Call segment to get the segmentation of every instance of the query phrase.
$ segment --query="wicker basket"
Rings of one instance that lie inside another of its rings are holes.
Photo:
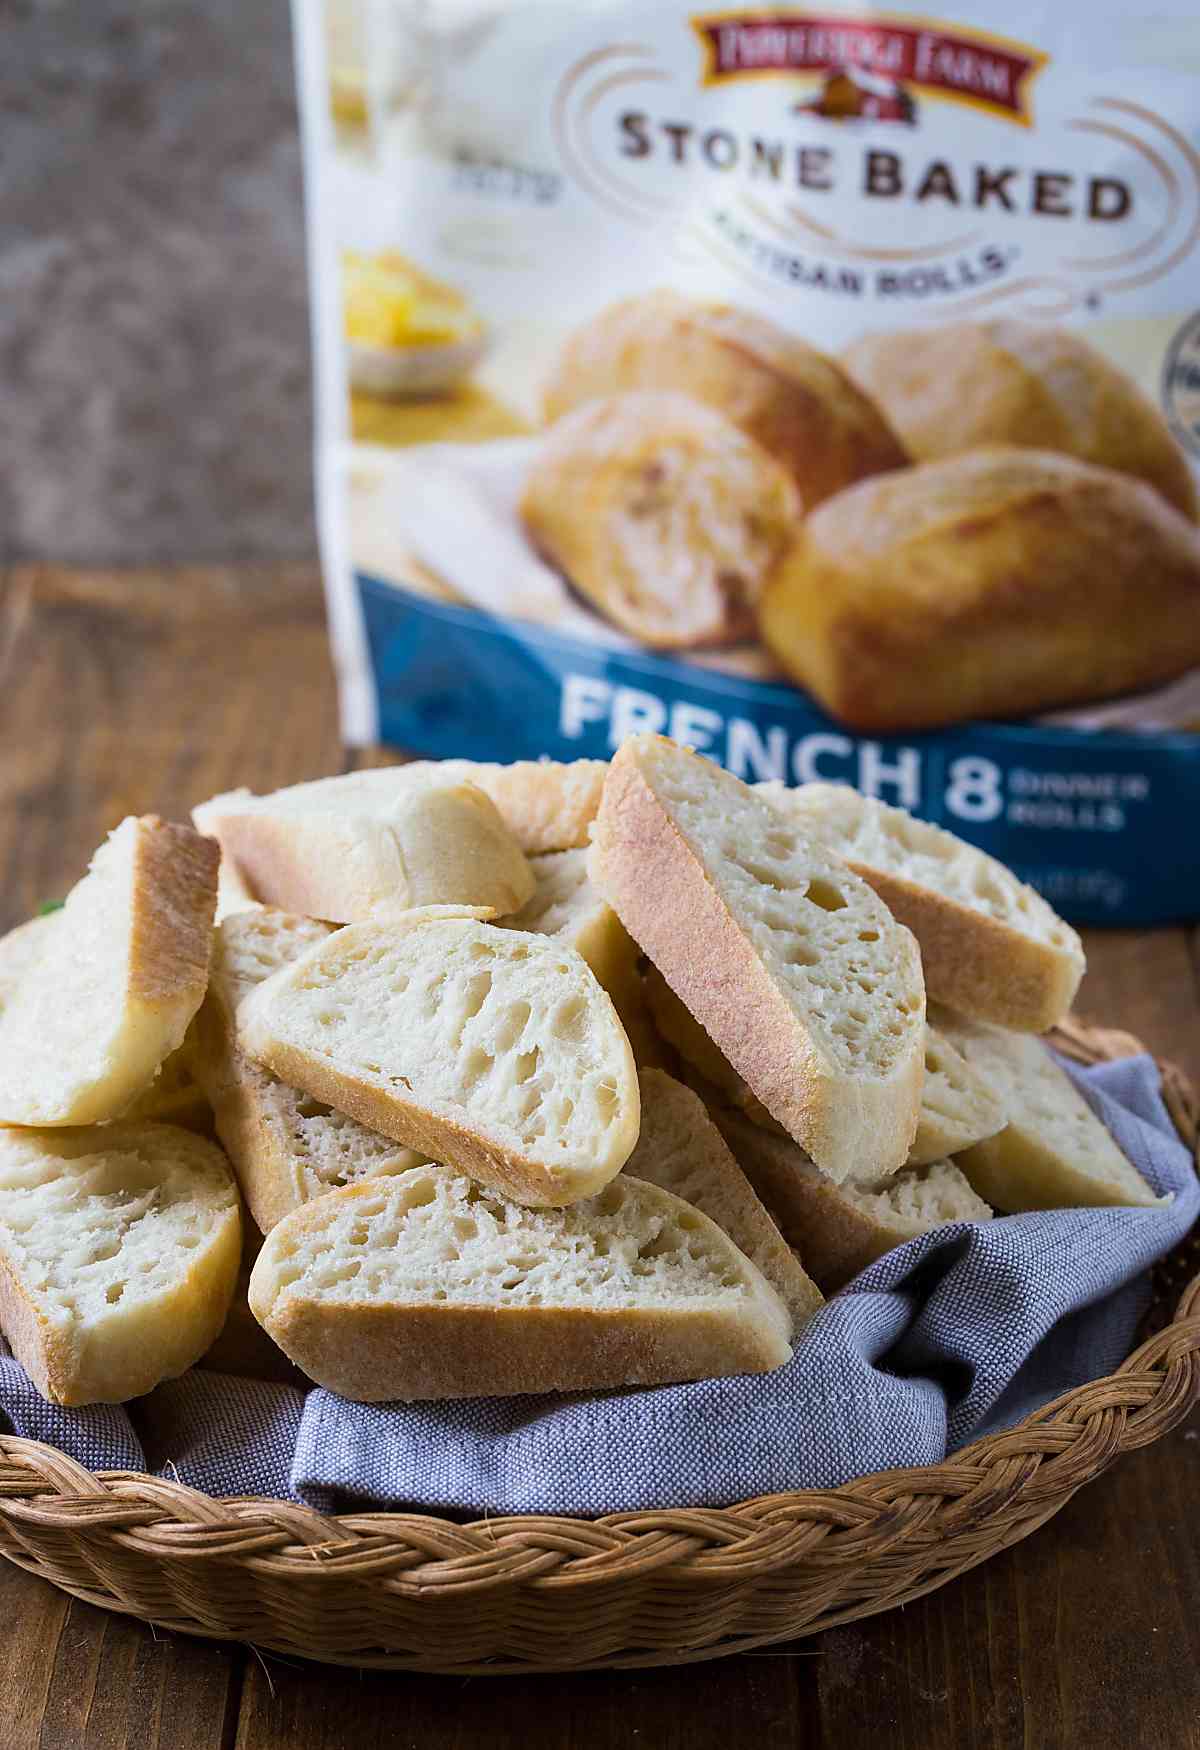
[[[880,1473],[831,1490],[779,1494],[728,1507],[616,1514],[595,1521],[548,1516],[494,1518],[463,1524],[429,1515],[369,1513],[327,1518],[303,1507],[258,1499],[217,1500],[144,1474],[89,1471],[46,1444],[0,1436],[0,1552],[86,1601],[188,1633],[240,1640],[330,1663],[462,1674],[641,1666],[702,1660],[808,1634],[889,1608],[928,1592],[1031,1533],[1123,1452],[1156,1440],[1184,1417],[1200,1393],[1200,1246],[1194,1234],[1157,1270],[1149,1336],[1113,1375],[1068,1393],[1009,1431],[982,1439],[941,1465]],[[1055,1042],[1081,1062],[1103,1061],[1141,1048],[1129,1036],[1069,1025]],[[1197,1148],[1196,1096],[1178,1071],[1163,1065],[1164,1099],[1183,1138]]]

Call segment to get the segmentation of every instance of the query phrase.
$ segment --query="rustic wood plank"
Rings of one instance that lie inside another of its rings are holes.
[[[295,566],[233,572],[216,568],[130,575],[25,569],[11,573],[0,613],[0,833],[0,928],[17,922],[76,880],[105,832],[125,814],[151,811],[183,819],[194,802],[236,783],[260,789],[341,769],[335,693],[317,577],[311,567]]]
[[[1123,1029],[1138,1036],[1156,1056],[1173,1060],[1200,1086],[1200,999],[1187,931],[1180,927],[1145,931],[1092,929],[1083,933],[1089,964],[1076,1007],[1082,1019]]]
[[[462,1679],[351,1673],[279,1665],[268,1656],[264,1666],[247,1665],[236,1748],[242,1750],[391,1750],[437,1746],[437,1750],[552,1750],[737,1750],[785,1750],[822,1744],[815,1686],[809,1671],[816,1657],[743,1658],[687,1667],[578,1675]],[[845,1750],[880,1738],[845,1737]]]
[[[137,1621],[82,1604],[10,1564],[0,1562],[0,1739],[6,1750],[229,1750],[234,1740],[245,1649],[157,1632]]]

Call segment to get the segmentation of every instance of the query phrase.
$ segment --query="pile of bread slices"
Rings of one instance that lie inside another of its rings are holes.
[[[1078,936],[1009,871],[947,833],[841,786],[747,785],[671,741],[640,735],[607,763],[425,763],[359,772],[262,796],[236,791],[200,806],[194,828],[130,817],[113,832],[63,906],[0,941],[0,1326],[39,1391],[61,1404],[128,1400],[200,1360],[254,1373],[250,1334],[262,1330],[306,1377],[363,1402],[656,1384],[777,1368],[824,1299],[878,1255],[939,1223],[1049,1206],[1156,1200],[1036,1037],[1067,1013],[1085,966]]]

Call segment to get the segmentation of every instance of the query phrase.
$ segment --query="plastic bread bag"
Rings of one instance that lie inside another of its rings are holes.
[[[318,504],[345,734],[431,756],[602,758],[633,731],[662,729],[748,779],[843,780],[946,825],[1011,864],[1075,921],[1145,923],[1195,916],[1200,885],[1200,305],[1200,41],[1190,0],[1161,0],[1150,13],[1099,3],[972,0],[922,18],[849,6],[705,9],[668,0],[295,0],[318,382]]]

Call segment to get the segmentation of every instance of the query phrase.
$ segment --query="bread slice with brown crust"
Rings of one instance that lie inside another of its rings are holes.
[[[214,798],[192,811],[196,825],[216,839],[243,882],[260,900],[285,911],[345,923],[437,903],[487,906],[501,914],[518,909],[532,896],[535,881],[521,850],[489,798],[469,782],[409,774],[400,767],[406,781],[386,793],[336,778],[256,797],[245,790]]]
[[[69,1405],[124,1402],[183,1372],[203,1354],[221,1329],[231,1301],[241,1250],[240,1204],[229,1166],[215,1145],[172,1125],[124,1123],[43,1131],[0,1129],[0,1326],[36,1389],[51,1402]]]
[[[32,945],[29,963],[14,984],[0,1014],[0,1123],[43,1126],[76,1125],[114,1119],[147,1087],[166,1058],[180,1046],[207,984],[217,881],[218,847],[189,828],[150,816],[123,820],[97,852],[88,873],[72,890],[61,911],[23,927],[22,940]]]
[[[346,1188],[294,1212],[267,1237],[251,1275],[249,1298],[255,1316],[308,1377],[354,1401],[420,1400],[611,1388],[766,1371],[789,1360],[789,1314],[758,1270],[708,1218],[664,1190],[621,1174],[596,1195],[565,1209],[531,1209],[515,1204],[432,1162],[397,1177]]]
[[[739,780],[664,738],[642,734],[624,743],[611,765],[593,835],[592,875],[628,930],[761,1102],[831,1178],[881,1177],[903,1166],[915,1134],[923,1075],[924,989],[916,943],[869,888],[837,857]]]
[[[954,1162],[944,1161],[904,1170],[874,1189],[847,1182],[837,1185],[820,1173],[791,1139],[770,1133],[743,1114],[714,1102],[710,1114],[743,1171],[776,1220],[786,1240],[799,1251],[812,1278],[830,1295],[872,1262],[903,1243],[949,1221],[989,1220],[993,1213]]]
[[[659,1069],[641,1071],[642,1125],[638,1143],[625,1168],[626,1173],[673,1193],[705,1214],[736,1244],[774,1287],[791,1313],[795,1332],[807,1325],[825,1299],[808,1275],[797,1252],[788,1245],[712,1121],[700,1096]]]
[[[284,1082],[249,1057],[237,1042],[237,1015],[242,1004],[259,985],[332,933],[330,925],[263,907],[226,918],[216,931],[210,989],[195,1023],[195,1070],[212,1104],[218,1134],[229,1155],[254,1222],[264,1234],[293,1209],[344,1184],[411,1167],[425,1158]]]
[[[1006,866],[944,829],[843,785],[812,783],[793,789],[772,781],[757,787],[769,801],[846,860],[918,939],[929,998],[969,1017],[1021,1031],[1044,1032],[1065,1017],[1074,999],[1087,964],[1079,937],[1035,890],[1020,881]]]
[[[977,1192],[1007,1213],[1050,1208],[1106,1206],[1152,1206],[1161,1201],[1126,1156],[1040,1039],[968,1021],[939,1011],[939,1022],[971,1065],[999,1091],[1006,1103],[1008,1122],[1002,1130],[961,1153],[958,1164]]]
[[[953,1045],[945,1033],[927,1021],[925,1036],[925,1071],[917,1129],[906,1165],[913,1168],[950,1157],[1003,1129],[1008,1117],[1003,1099]],[[649,968],[643,985],[656,1026],[686,1065],[685,1081],[696,1071],[701,1080],[756,1123],[783,1136],[787,1135],[653,967]]]
[[[611,1001],[579,954],[544,937],[500,928],[442,907],[443,916],[416,913],[384,922],[353,925],[318,943],[252,993],[239,1012],[239,1040],[246,1051],[285,1081],[365,1124],[528,1205],[565,1205],[595,1192],[620,1170],[636,1142],[639,1122],[638,1085],[630,1048]]]

